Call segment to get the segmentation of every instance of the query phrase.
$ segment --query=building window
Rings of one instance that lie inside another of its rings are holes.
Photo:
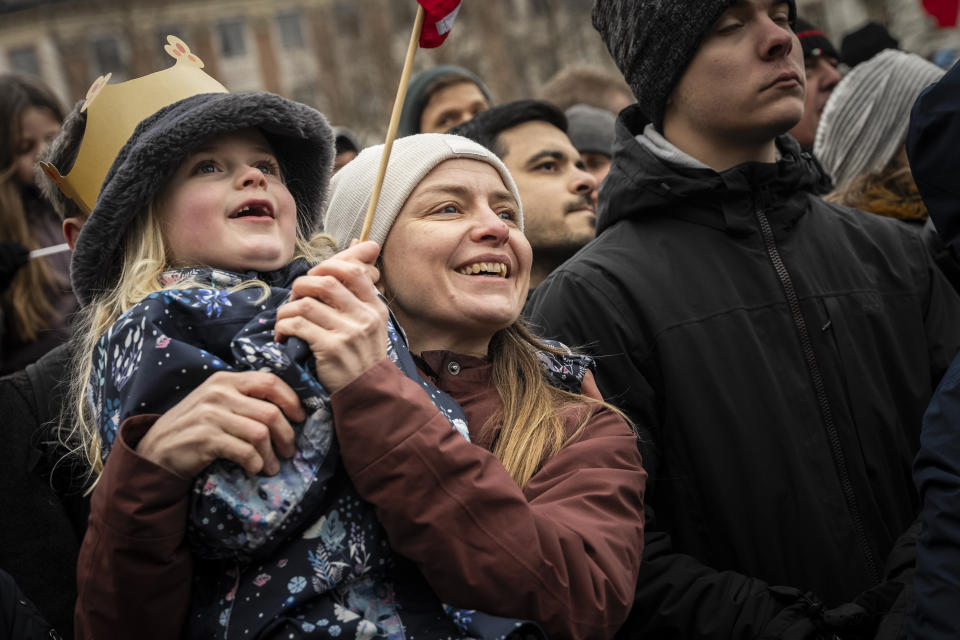
[[[238,57],[246,55],[246,44],[244,24],[243,19],[230,19],[220,21],[217,26],[220,39],[222,55],[227,58],[232,57]]]
[[[305,44],[301,22],[301,16],[299,12],[295,11],[277,13],[277,22],[280,33],[282,45],[285,49],[292,50],[303,49]]]
[[[352,4],[341,1],[334,5],[334,12],[335,24],[337,24],[339,33],[354,38],[359,37],[360,33],[360,17],[357,7]]]
[[[25,46],[9,50],[8,54],[8,58],[10,66],[14,71],[27,75],[40,76],[40,71],[39,62],[36,50],[33,46]]]
[[[91,43],[93,51],[93,62],[95,66],[94,72],[97,77],[111,72],[113,82],[126,80],[129,76],[121,49],[120,42],[114,37],[107,37],[95,38]]]

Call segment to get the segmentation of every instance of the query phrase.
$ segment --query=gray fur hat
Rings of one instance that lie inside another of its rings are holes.
[[[155,199],[186,156],[211,137],[249,127],[258,128],[271,144],[288,187],[297,205],[299,233],[307,238],[317,230],[327,195],[334,154],[334,135],[326,118],[315,109],[273,94],[251,93],[214,93],[194,95],[167,106],[142,121],[118,154],[104,180],[96,203],[78,238],[71,265],[71,277],[74,290],[81,303],[87,304],[99,293],[110,289],[119,280],[124,238],[131,222]],[[72,166],[82,136],[85,118],[79,118],[70,125],[72,113],[46,158],[64,174],[72,168],[56,161],[65,157]],[[59,212],[64,208],[63,195],[54,199]]]
[[[498,171],[505,185],[518,203],[518,227],[523,231],[523,215],[519,192],[509,171],[500,159],[485,147],[469,139],[449,134],[430,133],[413,135],[395,140],[374,218],[369,239],[375,241],[382,247],[398,214],[417,185],[439,164],[450,159],[463,158],[477,160],[490,164]],[[324,217],[324,231],[333,237],[339,249],[346,248],[351,240],[360,237],[371,195],[378,173],[384,145],[365,148],[355,159],[348,163],[332,178],[330,202]]]
[[[76,160],[86,123],[86,111],[80,111],[86,101],[82,100],[77,102],[62,124],[60,132],[41,155],[39,161],[50,163],[63,173],[68,172]],[[36,182],[44,196],[52,205],[61,220],[71,217],[82,217],[86,215],[79,205],[66,195],[53,180],[49,179],[38,163],[36,170]]]
[[[637,98],[644,115],[661,131],[666,102],[699,48],[709,28],[731,4],[733,0],[595,0],[592,12],[593,25],[600,34],[614,60]],[[791,23],[796,17],[796,0],[788,0]]]

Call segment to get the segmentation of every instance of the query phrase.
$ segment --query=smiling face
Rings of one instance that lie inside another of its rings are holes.
[[[546,251],[572,254],[595,236],[597,181],[587,170],[581,158],[566,134],[555,126],[543,121],[529,121],[503,131],[498,137],[498,145],[505,150],[503,160],[514,179],[524,205],[525,233],[535,252]]]
[[[789,5],[771,0],[735,0],[708,31],[699,49],[674,89],[666,107],[663,127],[667,138],[673,142],[672,136],[698,137],[716,145],[771,144],[776,136],[787,131],[801,119],[803,113],[805,82],[802,49],[789,24]]]
[[[23,113],[21,117],[21,126],[15,149],[14,176],[21,185],[35,185],[35,172],[38,160],[42,153],[59,132],[61,124],[51,111],[45,108],[29,107]]]
[[[282,178],[276,158],[264,136],[257,129],[245,129],[216,137],[202,144],[182,162],[157,201],[157,210],[169,258],[174,266],[206,266],[238,272],[254,270],[263,272],[281,268],[293,258],[296,242],[296,205]]]
[[[452,159],[439,164],[416,187],[397,216],[381,252],[382,271],[381,285],[391,307],[407,334],[414,352],[444,349],[475,355],[485,355],[490,340],[496,332],[513,324],[519,316],[527,294],[532,256],[531,247],[517,225],[518,205],[495,168],[485,162],[467,159]]]
[[[484,111],[490,108],[489,103],[479,87],[472,82],[466,80],[437,90],[430,98],[421,115],[420,133],[444,133],[456,126],[471,119],[479,112]]]

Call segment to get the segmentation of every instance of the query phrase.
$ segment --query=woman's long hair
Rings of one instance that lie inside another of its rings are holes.
[[[31,231],[22,195],[22,189],[15,177],[15,162],[18,158],[23,114],[32,107],[47,112],[62,124],[64,117],[63,109],[55,95],[39,81],[21,74],[0,74],[0,167],[0,240],[17,242],[29,249],[40,248]],[[3,307],[13,334],[22,341],[35,341],[39,333],[51,327],[56,317],[53,297],[45,293],[67,288],[68,284],[63,276],[53,268],[48,260],[32,260],[20,270],[3,296]]]
[[[519,487],[523,488],[546,460],[560,452],[564,446],[579,436],[596,411],[604,408],[612,410],[629,422],[622,412],[611,405],[582,394],[565,391],[552,385],[543,370],[537,352],[542,351],[564,356],[567,351],[546,343],[535,336],[520,319],[513,325],[496,333],[492,339],[487,353],[492,364],[492,382],[502,401],[502,410],[492,415],[482,427],[483,432],[489,434],[499,429],[495,441],[493,452]],[[569,435],[562,415],[570,411],[577,411],[579,423]]]
[[[98,425],[94,421],[95,409],[91,404],[88,385],[93,366],[93,357],[99,340],[120,316],[152,293],[163,289],[159,279],[162,273],[171,267],[156,206],[152,205],[130,225],[125,235],[121,271],[117,284],[110,290],[95,298],[78,313],[75,334],[78,338],[71,374],[70,400],[71,404],[65,416],[76,416],[71,420],[73,427],[63,439],[67,446],[82,456],[95,481],[102,470],[101,445]],[[333,254],[335,244],[328,236],[318,235],[308,239],[301,237],[298,225],[295,259],[302,257],[314,264]],[[260,286],[267,293],[267,285],[257,280],[249,280],[232,289],[237,290]],[[179,289],[206,285],[180,280],[168,287]]]

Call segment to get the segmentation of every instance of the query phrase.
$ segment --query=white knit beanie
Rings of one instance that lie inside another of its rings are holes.
[[[922,91],[943,76],[943,70],[919,56],[889,48],[853,68],[834,89],[826,105],[817,129],[813,153],[832,177],[837,188],[842,188],[858,176],[883,169],[890,161],[905,142],[911,107]]]
[[[493,166],[499,173],[506,187],[518,202],[518,227],[523,230],[522,206],[516,185],[507,168],[497,156],[481,145],[463,137],[446,134],[431,133],[413,135],[397,139],[394,143],[382,190],[372,225],[369,239],[375,241],[382,247],[398,214],[417,185],[438,165],[446,160],[460,158],[479,160]],[[323,221],[323,231],[333,237],[340,249],[346,248],[351,240],[360,236],[371,195],[378,173],[384,144],[365,149],[334,176],[331,185],[331,196]]]

